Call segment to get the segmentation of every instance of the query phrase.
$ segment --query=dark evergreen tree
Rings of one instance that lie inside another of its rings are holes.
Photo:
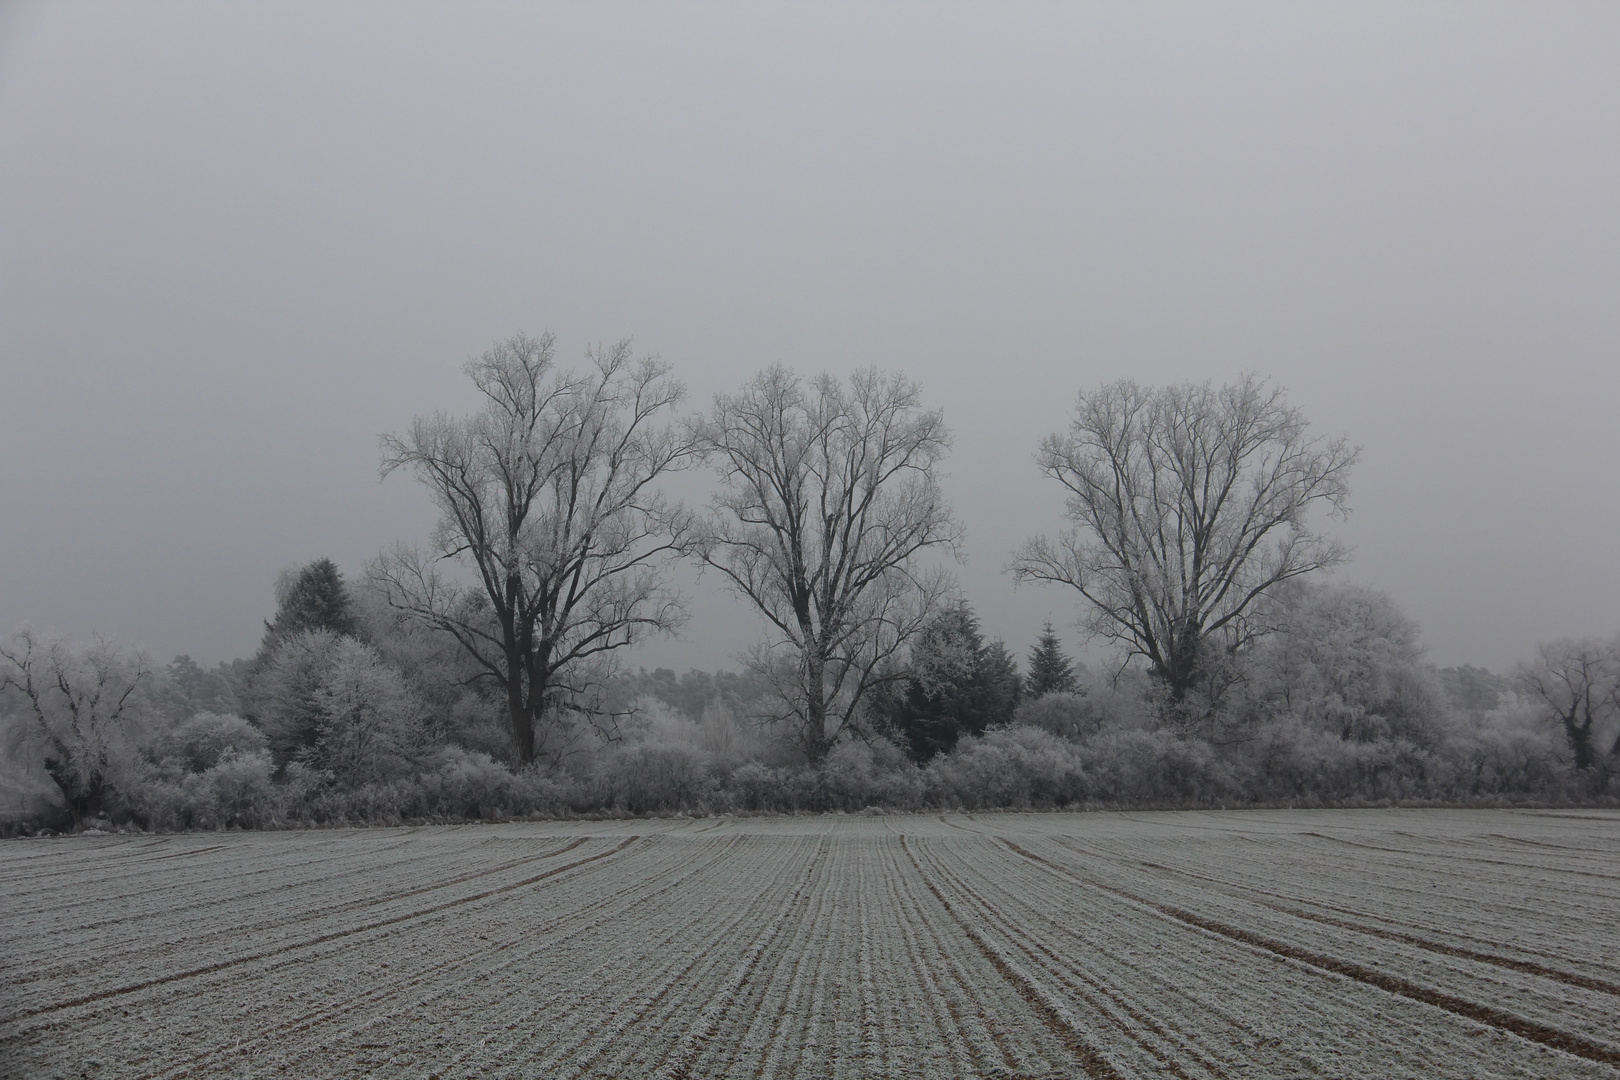
[[[271,650],[282,640],[301,631],[325,629],[339,635],[358,636],[358,624],[347,589],[340,572],[330,559],[321,558],[306,565],[295,574],[282,577],[277,588],[279,606],[274,620],[266,624],[265,651]]]
[[[297,570],[283,572],[276,583],[278,609],[273,620],[265,622],[265,633],[258,651],[247,667],[242,704],[250,717],[257,715],[259,705],[256,685],[271,663],[275,652],[283,642],[304,631],[323,630],[342,636],[361,637],[360,626],[341,573],[329,558],[320,558]]]
[[[1029,669],[1024,685],[1024,694],[1032,700],[1052,692],[1075,693],[1078,688],[1072,662],[1062,651],[1052,624],[1048,621],[1045,625],[1037,644],[1031,651],[1029,659]]]
[[[979,715],[984,720],[973,733],[977,735],[989,727],[1009,723],[1023,695],[1021,678],[1016,659],[1007,648],[1004,642],[998,638],[986,645],[981,655],[977,676]]]
[[[1022,692],[1016,662],[1000,640],[986,644],[972,610],[963,601],[940,614],[912,648],[909,674],[889,684],[872,702],[878,725],[896,738],[916,761],[925,761],[942,752],[948,752],[963,735],[980,735],[989,727],[1009,722]]]

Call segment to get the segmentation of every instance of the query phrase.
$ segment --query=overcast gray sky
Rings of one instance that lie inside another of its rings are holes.
[[[1058,524],[1061,501],[1031,460],[1039,436],[1063,427],[1077,390],[1110,381],[1228,380],[1249,369],[1276,378],[1324,434],[1346,433],[1366,447],[1341,535],[1357,550],[1338,578],[1387,590],[1423,627],[1434,661],[1506,668],[1544,639],[1620,629],[1620,3],[651,5],[145,4],[0,6],[0,630],[99,631],[165,659],[183,651],[208,662],[253,652],[279,569],[327,554],[353,577],[382,545],[425,538],[433,515],[407,477],[377,482],[377,435],[427,411],[473,407],[461,362],[519,329],[556,331],[564,359],[623,336],[674,363],[699,405],[777,359],[805,373],[878,364],[914,375],[957,433],[947,486],[968,531],[962,586],[989,631],[1023,653],[1045,619],[1072,624],[1078,608],[1062,593],[1014,586],[1002,569],[1020,539]],[[706,580],[684,638],[644,648],[632,663],[726,667],[759,626]]]

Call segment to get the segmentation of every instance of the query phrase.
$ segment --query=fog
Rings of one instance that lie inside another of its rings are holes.
[[[0,6],[0,633],[24,624],[214,661],[254,651],[279,569],[328,555],[353,579],[381,546],[426,538],[433,516],[425,494],[401,474],[379,483],[377,437],[422,413],[475,406],[461,362],[520,329],[555,331],[564,360],[623,336],[674,364],[698,408],[768,363],[841,374],[872,364],[914,375],[956,432],[946,485],[968,534],[960,584],[986,628],[1022,655],[1045,620],[1073,626],[1075,598],[1013,583],[1003,569],[1021,539],[1060,524],[1061,497],[1032,464],[1038,437],[1063,427],[1077,390],[1127,376],[1144,383],[1271,375],[1325,434],[1346,433],[1365,448],[1341,536],[1356,552],[1337,578],[1386,590],[1423,625],[1433,661],[1506,668],[1544,639],[1620,628],[1620,422],[1620,7],[1611,4],[1003,5],[145,5]],[[688,583],[694,615],[683,637],[641,647],[631,664],[724,668],[760,627],[712,578]]]

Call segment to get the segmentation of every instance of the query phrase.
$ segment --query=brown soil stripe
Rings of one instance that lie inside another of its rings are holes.
[[[1436,953],[1475,961],[1546,978],[1566,984],[1620,997],[1620,985],[1536,963],[1449,945],[1413,935],[1323,915],[1292,906],[1255,899],[1255,903],[1292,916],[1407,944]],[[1269,891],[1153,862],[1141,861],[1141,866],[1230,888],[1266,895],[1279,895]],[[1025,853],[1029,857],[1039,860],[1038,856]]]
[[[1088,976],[1078,967],[1067,962],[1056,951],[1033,935],[1027,935],[1014,942],[1015,946],[1037,964],[1051,964],[1048,970],[1059,978],[1067,991],[1079,997],[1112,1021],[1147,1054],[1159,1060],[1161,1069],[1182,1080],[1191,1079],[1176,1060],[1130,1025],[1111,1015],[1109,1007],[1099,997],[1106,999],[1117,1011],[1122,1012],[1138,1025],[1168,1043],[1180,1041],[1150,1016],[1135,1007],[1126,995]],[[1009,921],[986,897],[957,876],[951,874],[953,887],[974,900],[996,925],[1008,925]],[[1195,1058],[1198,1065],[1220,1080],[1227,1075],[1216,1062],[1194,1048],[1183,1045],[1178,1048]],[[949,873],[937,867],[942,876]]]
[[[639,836],[632,835],[620,843],[618,847],[549,870],[517,882],[439,904],[423,909],[326,934],[310,939],[165,976],[102,991],[61,1002],[37,1007],[14,1015],[2,1022],[13,1022],[147,989],[156,986],[205,975],[351,936],[425,916],[525,887],[575,868],[620,852],[638,840]]]
[[[1459,1015],[1506,1030],[1529,1040],[1590,1060],[1620,1067],[1620,1052],[1587,1039],[1500,1010],[1436,991],[1396,977],[1332,957],[1310,952],[1168,906],[1155,904],[1119,891],[1121,895],[1147,905],[1175,919],[1356,980],[1392,993],[1445,1009]]]
[[[1500,833],[1487,834],[1492,839],[1510,843],[1548,849],[1591,855],[1600,855],[1604,853],[1594,849],[1577,847],[1511,836]]]
[[[333,913],[376,906],[434,891],[480,877],[487,876],[530,863],[558,856],[576,849],[587,842],[588,837],[580,837],[559,848],[509,861],[496,866],[469,872],[412,889],[384,897],[353,902],[330,909],[328,913]]]
[[[1006,962],[957,911],[924,870],[902,834],[899,841],[925,885],[986,959],[1032,1008],[1035,1013],[1075,1056],[1088,1076],[1096,1080],[1125,1080],[1121,1073],[1075,1030],[1039,992],[1032,984]]]
[[[787,929],[789,918],[780,916],[771,922],[745,952],[742,960],[734,966],[725,983],[710,1001],[704,1012],[653,1075],[672,1080],[688,1080],[704,1049],[721,1031],[723,1021],[754,976],[762,961],[767,959],[775,942]],[[782,906],[784,912],[791,911],[830,857],[830,843],[825,837]],[[756,903],[764,905],[764,893]]]
[[[1469,862],[1508,867],[1530,873],[1557,873],[1585,877],[1591,877],[1609,881],[1620,880],[1620,876],[1598,872],[1560,867],[1549,867],[1469,855],[1449,855],[1445,857],[1461,862]],[[1368,850],[1384,852],[1421,860],[1431,858],[1428,854],[1410,849],[1378,846],[1313,832],[1302,832],[1300,834]],[[1399,833],[1395,835],[1411,835]]]
[[[1481,1023],[1487,1023],[1531,1041],[1577,1056],[1612,1066],[1620,1066],[1620,1051],[1581,1037],[1500,1010],[1446,994],[1415,983],[1324,954],[1315,953],[1176,908],[1139,897],[1124,890],[1093,881],[1086,882],[1092,886],[1157,911],[1180,922],[1332,972],[1398,995],[1434,1006]],[[1003,843],[1021,856],[1052,866],[1049,861],[1003,838]]]
[[[357,900],[327,908],[315,914],[325,917],[395,902],[478,878],[506,871],[520,866],[565,854],[587,842],[587,838],[580,837],[554,850],[509,861],[496,866],[469,872],[412,889],[380,897]],[[256,929],[262,931],[269,927],[282,925],[288,922],[301,922],[313,917],[307,914],[298,914],[259,925]],[[46,978],[48,973],[40,972],[15,981],[19,984]],[[92,927],[107,924],[91,924]]]
[[[1279,904],[1257,901],[1267,907],[1293,916],[1407,944],[1440,954],[1458,957],[1547,978],[1565,984],[1620,997],[1620,985],[1522,960],[1452,946],[1399,932],[1334,918]]]
[[[377,988],[357,997],[347,999],[338,1005],[322,1004],[299,1016],[256,1032],[254,1042],[248,1045],[256,1048],[287,1041],[295,1034],[303,1034],[380,1000],[417,987],[430,980],[440,980],[446,971],[458,971],[479,962],[480,958],[468,956],[442,967],[422,970],[404,982]],[[199,1074],[210,1075],[220,1059],[244,1049],[240,1044],[235,1048],[215,1046],[195,1055],[181,1066],[169,1065],[157,1072],[132,1076],[129,1080],[152,1080],[161,1075],[173,1080]],[[534,928],[536,933],[549,932],[569,921],[582,921],[617,899],[624,893],[615,893],[598,899],[551,922]],[[419,1006],[459,991],[456,984],[432,992],[417,1002]],[[484,970],[477,978],[483,979],[519,960],[509,960]],[[493,947],[496,952],[507,951],[516,943],[503,943]],[[652,895],[662,895],[677,884],[666,884]]]
[[[139,862],[135,864],[136,868],[158,861],[189,857],[204,853],[223,849],[229,845],[220,844],[196,848],[170,854],[147,857],[141,857]]]

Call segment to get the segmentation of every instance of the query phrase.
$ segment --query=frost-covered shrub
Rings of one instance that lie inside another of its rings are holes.
[[[169,767],[149,776],[147,782],[125,794],[128,813],[135,820],[153,829],[185,829],[272,828],[282,821],[288,791],[272,781],[273,763],[263,746],[243,752],[231,751],[223,753],[211,764],[199,770]]]
[[[635,813],[697,809],[713,800],[717,785],[710,771],[707,755],[694,746],[659,741],[622,744],[598,755],[588,790],[593,806],[581,808],[613,807]]]
[[[658,699],[645,695],[633,702],[630,714],[617,721],[618,739],[597,745],[570,763],[580,782],[574,792],[574,809],[587,811],[611,809],[631,813],[664,812],[702,809],[714,801],[718,787],[709,753],[701,746],[703,732],[699,725]]]
[[[717,697],[704,707],[695,732],[696,745],[707,754],[713,770],[721,776],[764,756],[768,745],[757,723],[740,717],[734,707],[723,699]]]
[[[1077,693],[1054,692],[1021,702],[1014,713],[1014,725],[1039,729],[1061,738],[1077,742],[1096,733],[1108,718],[1103,704]]]
[[[822,809],[859,810],[874,806],[888,808],[914,808],[921,803],[925,787],[921,771],[900,748],[885,740],[876,740],[869,744],[862,741],[847,741],[834,746],[818,769]]]
[[[294,634],[277,646],[254,689],[255,714],[278,764],[297,763],[352,786],[404,777],[415,769],[414,759],[423,744],[424,720],[420,704],[400,673],[386,664],[374,648],[356,639],[326,630],[312,630]]]
[[[163,731],[154,741],[152,752],[155,763],[167,773],[201,773],[232,757],[268,752],[267,738],[264,733],[238,715],[199,712]]]
[[[1269,724],[1258,733],[1250,790],[1253,797],[1315,805],[1442,797],[1449,787],[1453,771],[1444,756],[1406,740],[1357,741],[1295,720]]]
[[[733,809],[747,811],[793,811],[807,805],[813,786],[801,781],[803,770],[786,767],[773,767],[760,762],[751,762],[734,769],[726,779],[725,795]]]
[[[276,825],[282,816],[285,793],[272,782],[273,763],[263,733],[237,715],[200,712],[156,732],[148,748],[148,760],[138,783],[129,784],[121,793],[121,806],[132,819],[153,828],[172,829],[264,828]]]
[[[279,766],[301,758],[319,739],[320,714],[318,696],[324,677],[333,664],[339,636],[329,630],[311,630],[293,634],[280,643],[269,656],[265,669],[253,680],[250,698],[252,717],[267,737],[270,749]]]
[[[516,772],[484,753],[443,746],[424,757],[419,775],[358,785],[336,784],[331,776],[294,762],[285,771],[288,817],[311,824],[396,824],[408,821],[499,820],[507,818],[559,815],[578,799],[571,779],[537,770]]]
[[[936,804],[967,809],[1052,807],[1076,803],[1087,797],[1087,779],[1076,745],[1038,727],[1014,726],[991,730],[981,737],[963,739],[952,753],[935,758],[927,768],[928,799]]]
[[[60,831],[72,828],[72,817],[62,800],[61,792],[45,773],[39,762],[10,753],[0,753],[0,808],[0,838],[33,833],[41,829]],[[0,719],[0,741],[7,737],[4,721]]]
[[[1210,744],[1200,739],[1181,737],[1169,730],[1130,730],[1104,733],[1083,745],[1080,755],[1088,777],[1088,798],[1112,805],[1199,805],[1243,796],[1233,764],[1221,758]]]
[[[36,765],[56,785],[64,808],[75,825],[101,821],[105,813],[119,817],[130,794],[147,782],[148,763],[140,749],[158,712],[151,700],[151,671],[143,656],[128,657],[101,640],[81,650],[62,640],[44,640],[26,628],[0,646],[0,706],[8,715],[0,717],[0,744],[6,757]]]
[[[447,747],[439,750],[425,763],[428,767],[419,780],[421,816],[454,819],[494,819],[531,813],[540,810],[555,812],[563,805],[561,799],[541,799],[545,807],[533,805],[537,800],[529,798],[521,776],[485,753]]]
[[[341,637],[334,646],[330,663],[314,693],[317,730],[315,745],[304,749],[305,761],[317,768],[328,769],[351,785],[401,778],[414,769],[414,759],[423,741],[424,727],[421,709],[400,673],[385,664],[375,649],[353,638]]]
[[[1351,742],[1404,742],[1433,749],[1446,735],[1447,709],[1441,684],[1432,671],[1420,664],[1419,628],[1386,594],[1362,587],[1300,588],[1292,589],[1275,614],[1281,631],[1265,640],[1247,660],[1246,679],[1256,710],[1271,719],[1292,717]]]
[[[269,753],[262,748],[224,756],[214,765],[200,772],[189,774],[181,782],[190,816],[188,826],[198,828],[263,828],[275,824],[281,816],[282,805],[281,794],[271,780],[273,766]]]
[[[420,786],[417,781],[386,782],[357,785],[341,785],[334,782],[330,775],[302,769],[296,761],[287,767],[288,787],[298,790],[300,797],[294,809],[301,821],[323,825],[398,825],[411,818],[432,816],[421,812]]]
[[[1578,798],[1567,747],[1553,728],[1539,724],[1537,716],[1528,707],[1487,711],[1477,724],[1455,732],[1443,749],[1455,768],[1453,796],[1462,798],[1539,796],[1546,798]]]

